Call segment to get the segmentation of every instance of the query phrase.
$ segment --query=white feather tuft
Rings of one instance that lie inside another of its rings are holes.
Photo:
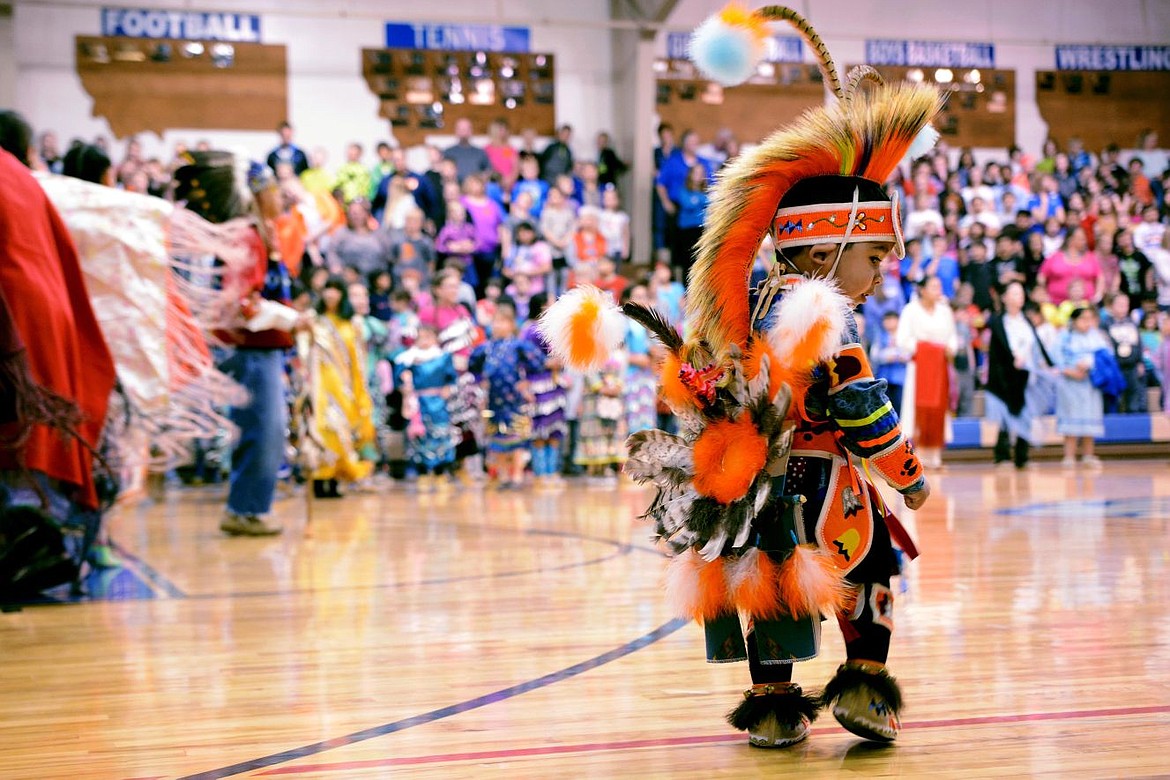
[[[936,144],[940,136],[939,132],[928,122],[919,132],[909,147],[905,160],[908,161],[913,161],[927,154]]]
[[[593,370],[603,365],[620,346],[626,334],[626,320],[608,293],[589,285],[582,285],[565,293],[541,316],[538,327],[554,355],[570,367],[582,371]]]
[[[699,551],[699,555],[704,561],[711,562],[719,558],[727,542],[727,532],[721,528],[714,536]]]
[[[677,616],[691,618],[699,611],[701,600],[701,590],[699,572],[702,562],[694,553],[688,551],[671,559],[666,568],[664,586],[667,602],[671,612]]]
[[[777,308],[777,313],[772,322],[768,335],[770,345],[781,360],[792,354],[796,346],[812,326],[819,321],[826,321],[828,325],[821,343],[815,351],[817,362],[827,360],[840,350],[848,316],[853,307],[848,299],[841,294],[836,284],[825,279],[806,279],[785,294]]]
[[[823,615],[832,615],[842,609],[850,594],[849,587],[842,572],[837,568],[828,554],[812,545],[798,544],[781,567],[779,576],[781,594],[791,614],[796,617]]]
[[[728,24],[717,15],[713,15],[703,22],[693,33],[689,48],[690,58],[704,74],[725,86],[734,86],[747,80],[754,74],[765,53],[764,48],[748,28]]]
[[[758,559],[761,552],[757,547],[751,547],[737,558],[729,558],[725,565],[729,592],[735,593],[741,589],[749,579],[757,576],[759,569]]]

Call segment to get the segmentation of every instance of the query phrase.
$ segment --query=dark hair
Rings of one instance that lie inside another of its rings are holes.
[[[212,223],[219,224],[246,213],[247,207],[238,190],[234,165],[234,155],[223,151],[189,152],[192,162],[177,169],[173,176],[175,187],[174,197],[176,202],[185,202],[187,208]]]
[[[697,163],[688,169],[685,184],[687,190],[691,191],[706,192],[708,187],[708,179],[705,167],[701,163]],[[704,173],[702,180],[699,184],[697,190],[692,190],[692,175],[695,169],[699,169]]]
[[[304,294],[308,294],[310,291],[304,283],[298,279],[291,280],[290,289],[290,299],[294,300]]]
[[[630,301],[632,296],[632,292],[638,287],[646,287],[647,283],[644,281],[634,281],[623,289],[620,298],[620,302],[624,304]]]
[[[334,289],[340,292],[342,297],[337,309],[337,316],[346,320],[351,319],[355,314],[348,297],[348,285],[343,278],[335,276],[331,276],[324,286],[322,291],[329,289]],[[314,308],[318,314],[324,314],[326,311],[323,295]]]
[[[547,292],[540,292],[532,295],[529,300],[529,318],[534,319],[539,315],[548,304],[549,296]]]
[[[101,183],[111,164],[110,158],[97,146],[81,143],[72,146],[65,154],[62,161],[62,171],[64,175],[94,183]]]
[[[276,129],[279,131],[286,129],[292,129],[292,125],[286,120],[278,124]]]
[[[658,125],[656,132],[660,136],[664,130],[670,130],[671,132],[675,131],[673,125],[668,122],[663,122]]]
[[[390,301],[400,301],[413,304],[413,298],[409,291],[400,288],[393,291],[390,296]]]
[[[27,167],[29,164],[28,153],[32,143],[32,129],[28,122],[19,113],[9,110],[0,110],[0,148],[10,153]]]
[[[381,141],[376,144],[376,150],[381,150],[383,149],[392,150],[393,148],[387,141]]]
[[[1095,310],[1091,307],[1077,307],[1072,310],[1069,317],[1068,324],[1071,329],[1076,320],[1086,313],[1095,313]]]
[[[923,289],[930,281],[939,279],[939,277],[935,275],[928,274],[919,279],[916,283],[916,287],[919,289]]]

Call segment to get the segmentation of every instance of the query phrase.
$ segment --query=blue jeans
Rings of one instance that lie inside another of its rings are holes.
[[[239,349],[223,364],[223,370],[247,389],[251,398],[246,406],[233,407],[230,420],[240,428],[240,438],[232,453],[230,483],[227,505],[228,511],[242,515],[264,515],[270,511],[274,495],[278,469],[282,462],[286,439],[287,413],[283,389],[283,351],[278,349]]]

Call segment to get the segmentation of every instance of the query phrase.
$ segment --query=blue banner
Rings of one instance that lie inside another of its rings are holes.
[[[995,47],[992,43],[972,42],[946,42],[873,39],[866,41],[866,64],[920,67],[978,68],[995,68]]]
[[[774,63],[802,63],[804,59],[804,43],[801,37],[777,35],[767,38],[765,60]],[[669,32],[666,39],[667,59],[688,59],[691,34],[680,32]]]
[[[1058,45],[1055,49],[1057,70],[1141,71],[1170,71],[1170,46],[1113,46],[1091,45]]]
[[[530,52],[530,29],[525,27],[508,27],[489,25],[397,23],[385,24],[386,48],[401,48],[458,51],[512,52],[525,53]]]
[[[101,10],[102,34],[106,36],[117,36],[141,38],[162,38],[240,42],[261,42],[260,16],[246,14],[113,8],[106,7]]]

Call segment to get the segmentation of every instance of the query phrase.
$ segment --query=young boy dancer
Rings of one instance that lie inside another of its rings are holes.
[[[898,207],[881,185],[905,156],[925,153],[936,136],[928,124],[942,104],[935,88],[920,84],[885,86],[871,69],[858,69],[843,87],[828,52],[807,21],[787,8],[771,7],[753,13],[731,7],[698,29],[691,49],[696,62],[724,84],[742,80],[755,70],[753,55],[727,56],[736,43],[762,51],[768,20],[790,21],[807,37],[838,102],[808,113],[729,165],[715,187],[687,292],[688,342],[652,310],[627,304],[622,311],[654,331],[669,351],[662,368],[662,392],[680,420],[680,437],[653,430],[630,436],[627,473],[657,486],[658,494],[646,514],[671,557],[666,590],[678,612],[703,622],[709,662],[748,661],[753,684],[728,720],[758,747],[783,747],[804,740],[820,707],[829,707],[843,727],[869,740],[892,741],[899,731],[900,689],[885,667],[893,624],[890,578],[897,570],[893,541],[914,557],[913,544],[849,456],[867,459],[866,468],[899,492],[908,508],[920,508],[931,493],[912,445],[904,436],[882,380],[874,379],[851,312],[881,283],[880,265],[888,254],[904,255]],[[604,360],[617,327],[598,290],[569,292],[544,318],[541,325],[565,362],[581,368]],[[836,617],[845,639],[847,659],[819,697],[806,696],[792,680],[793,663],[818,655],[821,617]],[[749,274],[759,245],[769,233],[778,252],[778,261],[759,288],[748,291]],[[879,83],[863,92],[864,79]]]

